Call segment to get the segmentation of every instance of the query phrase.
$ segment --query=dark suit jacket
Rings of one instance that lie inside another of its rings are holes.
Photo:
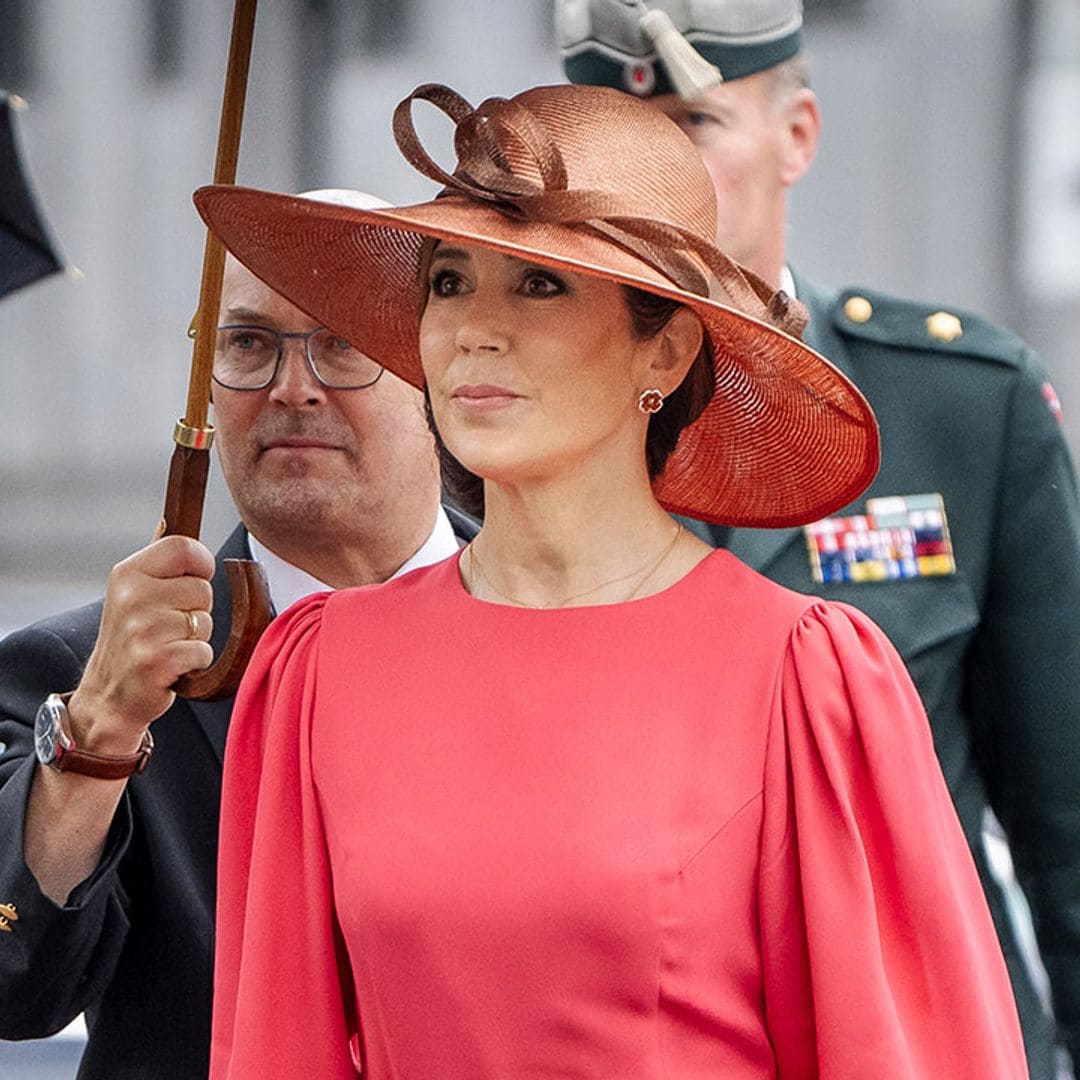
[[[873,583],[814,584],[802,530],[703,530],[754,568],[788,587],[851,603],[866,612],[885,630],[906,662],[928,712],[941,765],[983,879],[1017,994],[1033,1080],[1053,1078],[1052,1030],[1023,965],[1000,889],[991,878],[981,840],[984,810],[989,804],[1006,829],[1020,881],[1033,908],[1040,947],[1049,972],[1061,1036],[1080,1065],[1080,628],[1080,517],[1073,471],[1061,432],[1044,395],[1045,376],[1029,349],[1014,336],[970,314],[959,313],[964,334],[949,343],[932,337],[925,319],[938,309],[861,291],[874,307],[869,321],[853,323],[843,307],[855,290],[832,296],[799,279],[796,289],[812,313],[806,340],[853,379],[876,411],[882,434],[882,469],[864,498],[838,514],[862,513],[865,497],[940,493],[944,499],[958,569],[956,575]]]
[[[154,724],[155,752],[148,771],[131,779],[117,814],[101,864],[61,909],[41,893],[23,860],[22,842],[26,800],[34,768],[32,725],[36,710],[48,693],[75,688],[96,639],[101,602],[43,621],[0,642],[0,836],[0,903],[16,904],[18,918],[9,933],[0,933],[0,1038],[39,1038],[57,1031],[85,1010],[90,1038],[78,1077],[107,1080],[194,1080],[208,1074],[217,842],[223,750],[232,702],[204,703],[179,700]],[[237,528],[220,550],[214,584],[214,645],[217,652],[228,634],[231,597],[221,559],[249,556],[244,529]],[[467,538],[476,531],[470,521],[448,507],[456,531]]]

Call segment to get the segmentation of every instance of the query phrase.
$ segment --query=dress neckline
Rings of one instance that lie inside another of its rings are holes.
[[[644,596],[608,604],[585,604],[561,607],[535,608],[476,598],[468,591],[461,573],[462,550],[445,561],[453,580],[453,586],[463,604],[470,607],[479,607],[486,611],[504,611],[529,616],[565,616],[569,613],[591,613],[613,611],[639,610],[651,603],[663,603],[693,586],[697,578],[704,576],[706,564],[714,565],[720,556],[720,561],[729,554],[721,548],[707,554],[683,576],[665,588]]]

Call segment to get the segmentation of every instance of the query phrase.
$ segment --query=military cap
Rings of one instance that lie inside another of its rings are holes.
[[[674,25],[704,58],[718,68],[727,82],[771,68],[795,56],[801,48],[802,0],[654,0],[646,5],[639,0],[557,0],[555,13],[556,29],[566,75],[572,83],[608,86],[643,96],[672,93],[675,89],[640,21],[649,9],[665,11]]]

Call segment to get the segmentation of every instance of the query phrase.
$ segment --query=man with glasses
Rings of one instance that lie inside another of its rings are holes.
[[[222,469],[242,522],[217,555],[184,536],[159,539],[113,568],[103,602],[40,623],[0,643],[0,823],[5,840],[0,858],[0,1038],[45,1037],[86,1011],[89,1040],[79,1077],[194,1078],[208,1069],[217,830],[222,757],[232,701],[208,703],[176,699],[169,687],[187,670],[205,667],[227,636],[231,601],[221,559],[255,557],[267,572],[273,606],[279,612],[313,591],[378,582],[450,555],[473,530],[467,518],[440,505],[438,469],[420,394],[273,292],[231,258],[226,267],[214,370],[214,420]],[[289,921],[306,917],[290,904],[290,867],[282,867],[282,948],[288,948]],[[363,207],[386,205],[360,193],[312,193]],[[55,742],[72,739],[78,752],[56,755]]]

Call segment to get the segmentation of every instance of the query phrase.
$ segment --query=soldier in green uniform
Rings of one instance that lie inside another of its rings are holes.
[[[983,881],[1014,984],[1033,1079],[1052,1080],[1056,1074],[1055,1028],[1033,985],[1002,888],[990,871],[982,832],[990,809],[1005,828],[1018,879],[1031,906],[1041,955],[1049,975],[1058,1041],[1080,1062],[1080,520],[1074,472],[1059,424],[1060,408],[1038,360],[1020,339],[972,314],[903,300],[861,288],[830,292],[789,271],[785,260],[786,196],[814,161],[820,120],[800,50],[800,0],[702,0],[695,4],[657,2],[704,57],[722,70],[724,82],[688,102],[678,98],[666,54],[659,60],[639,21],[645,5],[629,0],[559,0],[555,20],[570,81],[611,86],[654,99],[696,142],[718,192],[720,246],[774,286],[795,294],[811,313],[805,339],[853,379],[873,406],[881,426],[883,466],[863,500],[811,529],[765,531],[697,526],[701,535],[729,548],[752,567],[791,588],[851,603],[865,611],[887,632],[908,665],[929,714],[940,761]]]

